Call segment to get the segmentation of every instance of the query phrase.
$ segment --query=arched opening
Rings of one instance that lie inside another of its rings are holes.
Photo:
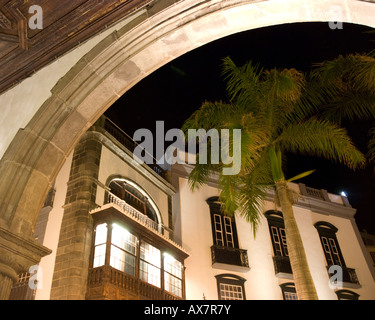
[[[145,191],[133,182],[125,179],[116,178],[111,181],[108,186],[112,194],[130,205],[153,221],[158,224],[162,224],[161,215],[155,203]]]

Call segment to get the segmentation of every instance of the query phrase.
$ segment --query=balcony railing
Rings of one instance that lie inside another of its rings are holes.
[[[281,274],[292,274],[292,270],[289,258],[288,256],[274,256],[273,259],[274,264],[275,272],[276,275]]]
[[[100,267],[89,269],[88,282],[88,288],[87,299],[107,299],[111,300],[120,299],[136,299],[143,300],[147,299],[154,300],[183,300],[181,298],[141,280],[109,266],[104,266]]]
[[[111,203],[115,204],[121,208],[124,211],[140,222],[147,227],[155,230],[162,234],[163,234],[163,227],[151,219],[128,203],[120,198],[109,192],[108,193],[108,202]]]
[[[306,186],[306,192],[308,196],[322,200],[325,200],[323,194],[322,196],[321,190],[309,187]]]
[[[345,283],[357,285],[360,285],[355,269],[351,268],[344,267],[340,266],[334,266],[341,268],[342,272],[342,282]],[[333,275],[330,271],[331,266],[327,266],[327,270],[330,277]]]
[[[133,153],[138,143],[136,142],[120,128],[108,118],[103,115],[97,123],[100,126],[124,146],[131,152]],[[155,163],[148,164],[148,166],[160,176],[165,179],[167,179],[167,171]]]
[[[211,248],[212,264],[219,263],[238,266],[242,267],[249,268],[248,258],[247,254],[247,250],[240,249],[236,248],[213,245]]]
[[[10,295],[9,300],[33,300],[35,299],[36,289],[31,288],[30,283],[33,280],[29,281],[31,276],[28,272],[20,274],[19,275],[18,281],[13,285]]]

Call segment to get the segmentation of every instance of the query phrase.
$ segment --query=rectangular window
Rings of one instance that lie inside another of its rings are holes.
[[[322,242],[323,248],[327,261],[328,265],[338,265],[342,266],[342,263],[340,257],[335,240],[332,238],[328,238],[324,236],[321,236],[321,240]]]
[[[230,217],[224,216],[224,222],[226,238],[227,246],[230,247],[234,247],[233,231],[232,226],[232,221]]]
[[[217,214],[214,214],[214,228],[215,228],[214,232],[216,240],[216,245],[223,246],[224,246],[223,231],[222,226],[222,222],[221,215]]]
[[[272,226],[271,227],[272,239],[274,247],[275,252],[275,256],[288,256],[288,253],[286,239],[285,229],[280,227]]]
[[[220,299],[221,300],[244,300],[243,289],[243,287],[239,285],[228,284],[224,283],[220,283],[219,291]]]
[[[298,300],[297,294],[294,292],[284,292],[284,300]]]
[[[220,203],[218,198],[214,197],[207,200],[208,205],[209,203],[211,222],[213,242],[213,245],[217,247],[222,247],[230,250],[226,251],[234,251],[231,249],[238,249],[239,247],[235,220],[235,216],[226,213],[223,209]]]
[[[111,246],[110,263],[111,266],[117,269],[133,276],[135,275],[135,268],[137,237],[133,235],[121,226],[114,224],[112,230]]]
[[[287,244],[286,237],[285,228],[279,228],[279,230],[281,238],[281,242],[283,247],[285,257],[286,256],[288,256]]]
[[[164,282],[165,290],[177,296],[182,297],[182,285],[183,267],[182,263],[175,259],[171,256],[167,254],[164,254]]]
[[[96,227],[95,237],[94,250],[94,255],[93,268],[101,266],[105,265],[106,244],[107,238],[107,224],[103,223],[105,224],[101,224]]]
[[[161,254],[160,250],[145,242],[142,242],[140,248],[140,279],[151,284],[160,288],[161,286]]]

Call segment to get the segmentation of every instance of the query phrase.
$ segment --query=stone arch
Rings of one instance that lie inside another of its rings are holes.
[[[32,237],[32,231],[39,211],[49,188],[68,155],[84,133],[113,102],[143,78],[165,64],[183,54],[205,44],[225,36],[251,29],[284,23],[318,21],[340,21],[361,24],[374,27],[375,5],[368,2],[357,0],[336,1],[298,0],[288,0],[254,1],[250,0],[206,1],[187,0],[178,2],[162,0],[157,8],[146,8],[124,26],[109,35],[86,54],[61,78],[51,90],[51,95],[38,109],[25,128],[19,130],[9,145],[0,162],[0,265],[0,298],[8,297],[10,283],[9,279],[15,279],[15,273],[24,271],[49,251],[36,243]],[[27,248],[27,253],[20,248]]]

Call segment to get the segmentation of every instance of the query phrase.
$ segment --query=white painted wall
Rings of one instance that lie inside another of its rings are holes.
[[[58,174],[55,183],[55,189],[56,191],[52,209],[49,214],[43,244],[46,247],[52,250],[52,253],[42,258],[39,265],[40,267],[41,274],[38,274],[38,280],[41,275],[42,276],[41,283],[38,284],[35,299],[38,300],[49,300],[55,262],[56,254],[59,238],[62,220],[64,211],[63,207],[65,203],[67,190],[67,183],[69,179],[70,171],[73,156],[73,152],[67,159],[64,165]]]
[[[213,182],[208,185],[204,185],[199,191],[193,192],[189,188],[186,171],[184,173],[180,170],[174,184],[176,191],[173,202],[180,203],[173,213],[179,217],[181,233],[182,246],[191,255],[185,260],[186,272],[186,299],[205,299],[218,299],[217,287],[215,275],[226,273],[238,275],[246,279],[245,286],[246,297],[250,300],[279,300],[283,298],[279,285],[292,280],[276,277],[274,272],[272,247],[267,220],[263,216],[255,239],[251,226],[243,217],[236,215],[237,234],[240,248],[247,250],[250,270],[243,272],[231,266],[216,268],[212,268],[210,248],[213,244],[209,207],[206,201],[210,197],[219,195],[219,191]],[[326,263],[317,230],[313,225],[319,221],[329,222],[338,228],[337,237],[347,267],[354,268],[361,284],[361,288],[351,290],[359,294],[361,299],[375,299],[375,282],[363,253],[354,220],[345,213],[342,218],[337,212],[333,215],[314,212],[308,208],[295,207],[295,217],[300,230],[312,276],[320,299],[325,300],[331,299],[336,300],[337,296],[328,285],[329,280],[326,268]],[[53,250],[52,254],[43,258],[40,264],[43,274],[42,287],[37,290],[36,299],[49,299],[50,289],[52,281],[55,259],[62,219],[72,156],[71,154],[57,177],[55,185],[56,191],[54,206],[50,213],[43,245]],[[98,180],[105,185],[109,176],[118,175],[130,179],[143,187],[152,198],[162,213],[164,223],[168,222],[168,199],[166,193],[156,186],[147,178],[131,167],[118,155],[103,145]],[[103,204],[104,198],[104,189],[98,187],[97,204]],[[264,211],[275,209],[275,205],[267,200],[264,205]]]
[[[205,201],[212,196],[218,196],[218,190],[211,182],[211,186],[204,185],[197,191],[192,192],[188,185],[187,175],[182,174],[180,165],[179,178],[173,181],[178,181],[176,197],[180,204],[182,246],[189,252],[190,256],[185,260],[186,272],[186,299],[202,299],[203,293],[207,299],[218,299],[217,285],[215,275],[227,273],[235,274],[247,279],[245,283],[246,298],[250,300],[277,300],[282,299],[280,284],[293,281],[289,279],[276,278],[272,258],[273,252],[267,219],[262,217],[256,237],[254,239],[251,226],[244,218],[236,214],[236,223],[240,248],[247,250],[250,268],[248,272],[238,272],[235,267],[228,266],[224,269],[217,269],[212,267],[210,248],[213,244],[209,206]],[[347,213],[343,213],[344,217],[340,217],[337,212],[333,215],[314,212],[308,208],[294,207],[296,219],[304,245],[310,270],[316,287],[319,299],[324,300],[338,300],[334,290],[329,287],[329,278],[326,267],[326,262],[318,232],[314,226],[316,222],[323,221],[331,223],[338,228],[337,239],[347,267],[355,270],[362,288],[343,288],[358,293],[362,300],[375,299],[375,282],[361,245],[362,239],[357,236],[357,229],[353,218],[347,217]],[[263,212],[275,209],[275,205],[269,201],[265,201]]]

